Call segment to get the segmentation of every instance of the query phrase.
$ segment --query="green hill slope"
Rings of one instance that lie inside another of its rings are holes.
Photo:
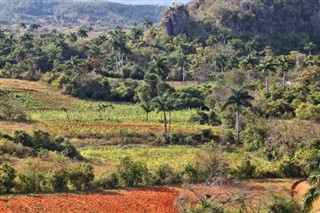
[[[110,2],[73,2],[62,0],[51,1],[45,0],[38,0],[34,1],[32,0],[13,2],[8,0],[0,1],[0,20],[2,25],[7,25],[23,23],[39,23],[44,26],[50,25],[57,26],[77,26],[85,24],[98,24],[99,26],[112,28],[115,27],[122,27],[137,25],[141,24],[147,18],[154,22],[159,22],[165,7],[152,5],[128,5]]]

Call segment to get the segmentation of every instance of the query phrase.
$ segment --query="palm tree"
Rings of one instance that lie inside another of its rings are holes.
[[[5,31],[0,28],[0,40],[3,41],[5,40],[6,36],[4,32]]]
[[[259,71],[265,75],[266,83],[266,95],[268,95],[269,85],[269,77],[270,73],[272,73],[276,72],[276,65],[273,60],[273,58],[268,57],[264,59],[266,60],[262,60],[258,66],[258,71]]]
[[[35,32],[40,28],[41,28],[41,25],[39,24],[31,24],[29,27],[30,31]]]
[[[165,92],[164,94],[160,94],[151,101],[152,106],[159,111],[162,111],[163,113],[164,132],[164,134],[165,140],[167,144],[170,142],[169,136],[168,125],[167,113],[171,114],[172,108],[174,101],[174,100],[171,93]],[[172,118],[169,118],[169,122],[171,119]]]
[[[189,62],[190,64],[190,61],[186,55],[184,54],[180,54],[177,58],[177,62],[176,66],[181,68],[182,70],[182,82],[185,82],[186,78],[186,67],[187,69]]]
[[[73,71],[77,71],[76,70],[79,66],[81,64],[82,60],[77,57],[79,56],[73,56],[69,59],[71,60],[69,60],[65,63],[68,67],[72,68]]]
[[[310,57],[311,54],[312,56],[312,50],[316,49],[317,48],[315,44],[312,42],[308,42],[310,43],[306,43],[304,47],[304,50],[308,51]]]
[[[146,120],[148,123],[149,119],[149,113],[153,111],[153,107],[151,103],[152,102],[144,101],[143,101],[140,106],[142,107],[142,108],[146,113]]]
[[[88,36],[88,31],[85,29],[81,27],[78,31],[77,34],[79,37],[83,38],[87,38]]]
[[[111,37],[110,40],[109,40],[112,46],[112,48],[117,50],[118,52],[117,62],[116,69],[120,69],[123,65],[124,57],[131,53],[130,49],[127,47],[127,43],[128,37],[124,31],[120,30],[114,30],[109,33]]]
[[[138,40],[143,36],[143,30],[138,28],[132,28],[130,34],[132,39],[137,41]]]
[[[215,65],[216,68],[218,64],[219,66],[219,70],[220,72],[224,72],[225,67],[227,60],[227,56],[223,53],[220,52],[220,53],[215,54],[213,58]]]
[[[225,110],[227,106],[234,106],[236,109],[236,124],[237,138],[237,142],[239,146],[240,142],[240,114],[243,106],[244,107],[252,107],[251,102],[254,98],[247,92],[249,91],[244,90],[244,88],[240,89],[232,89],[232,95],[228,98],[226,102],[223,106],[222,108],[223,112]]]
[[[255,71],[256,68],[259,64],[259,59],[255,56],[251,54],[249,55],[241,61],[240,60],[239,67],[246,70],[250,70]]]
[[[24,29],[28,28],[27,27],[25,23],[21,22],[19,25],[19,28]]]
[[[153,22],[148,18],[144,20],[143,25],[144,26],[148,29],[152,27],[153,26]]]
[[[295,61],[294,60],[291,56],[286,55],[282,55],[277,58],[277,65],[279,69],[279,70],[283,76],[282,83],[283,81],[283,85],[285,85],[286,79],[286,74],[289,70],[293,69],[295,65]]]
[[[77,33],[73,32],[70,32],[67,36],[67,38],[70,40],[68,41],[75,42],[79,39],[78,38]]]
[[[250,53],[254,52],[255,50],[259,45],[259,43],[254,39],[249,41],[245,44],[245,47],[244,47],[247,52]]]
[[[14,34],[9,34],[9,36],[5,39],[4,43],[7,45],[10,50],[10,53],[12,53],[13,48],[17,42],[14,36]]]
[[[152,57],[152,61],[149,63],[149,67],[150,71],[154,72],[163,80],[165,80],[167,77],[169,73],[169,70],[166,58],[162,57],[159,55],[153,55]]]
[[[314,201],[320,198],[320,156],[318,155],[313,155],[309,160],[306,166],[306,169],[309,174],[310,174],[308,179],[307,180],[312,186],[305,195],[303,200],[304,206],[306,210],[311,210]]]

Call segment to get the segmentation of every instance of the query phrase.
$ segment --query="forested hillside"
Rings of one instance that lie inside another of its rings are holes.
[[[158,22],[160,19],[165,8],[160,6],[150,5],[127,5],[116,3],[101,1],[97,2],[93,1],[76,1],[58,0],[54,1],[38,0],[14,1],[6,0],[0,2],[0,18],[1,24],[10,25],[23,23],[27,24],[36,23],[45,26],[53,25],[54,26],[67,26],[72,27],[84,25],[96,26],[99,28],[132,27],[135,25],[141,25],[146,18],[148,18],[153,22]]]
[[[251,0],[194,0],[187,6],[182,6],[179,8],[172,8],[166,13],[166,17],[163,22],[169,35],[176,35],[180,33],[184,33],[195,39],[199,39],[204,43],[210,38],[218,33],[222,34],[227,39],[234,37],[245,40],[255,39],[265,46],[272,46],[273,50],[278,53],[288,53],[292,50],[302,50],[305,42],[311,40],[319,45],[320,21],[320,5],[318,0],[310,0],[306,1],[302,0],[278,0],[280,1],[270,0],[257,1]],[[184,15],[186,10],[188,16]]]

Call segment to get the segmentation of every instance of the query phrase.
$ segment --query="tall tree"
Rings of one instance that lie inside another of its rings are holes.
[[[5,38],[4,42],[6,46],[7,45],[10,51],[11,54],[13,50],[13,49],[17,42],[17,41],[14,36],[15,35],[11,33]]]
[[[0,41],[4,41],[6,37],[6,36],[3,29],[0,28]]]
[[[75,42],[79,39],[78,38],[77,33],[73,32],[70,32],[67,36],[67,38],[70,40],[68,41]]]
[[[170,113],[172,109],[172,106],[174,102],[174,98],[173,98],[171,93],[167,92],[163,94],[160,94],[152,100],[152,106],[159,111],[162,111],[163,113],[164,134],[165,140],[168,145],[170,142],[170,138],[168,128],[168,122],[167,113]],[[170,119],[169,120],[170,122]]]
[[[222,108],[223,112],[225,110],[227,106],[231,106],[235,107],[236,111],[236,126],[237,136],[237,140],[238,146],[240,143],[240,114],[243,107],[252,107],[252,106],[251,102],[254,98],[249,94],[250,93],[243,88],[241,89],[232,89],[232,94],[227,100],[223,106]]]
[[[42,25],[34,23],[29,26],[29,30],[33,32],[37,32],[39,28],[40,30],[41,26]]]
[[[166,80],[167,77],[169,73],[169,70],[166,58],[163,57],[159,55],[154,55],[152,56],[152,60],[149,64],[149,70],[152,72],[156,73],[162,80]]]
[[[310,43],[306,43],[303,48],[304,48],[304,50],[308,51],[309,56],[312,55],[312,51],[316,49],[318,47],[312,42],[308,42]]]
[[[282,80],[284,86],[286,82],[286,75],[290,70],[294,68],[295,64],[295,60],[290,56],[286,55],[282,55],[278,57],[277,58],[277,66],[279,70],[279,71],[282,75]]]
[[[276,64],[273,59],[272,57],[267,57],[263,60],[259,62],[261,63],[258,65],[258,71],[259,71],[264,74],[266,83],[266,95],[268,95],[269,87],[269,77],[271,73],[275,73],[276,71]]]
[[[149,119],[149,113],[153,111],[153,107],[151,103],[151,102],[146,101],[142,101],[140,105],[142,108],[146,113],[146,120],[148,123]]]
[[[152,27],[153,26],[153,22],[148,18],[144,20],[143,25],[144,26],[148,29]]]
[[[239,67],[246,70],[255,71],[257,66],[259,65],[259,61],[258,57],[255,56],[251,54],[249,55],[241,61],[240,60]]]
[[[85,29],[81,27],[78,31],[77,34],[80,38],[87,38],[88,36],[88,31]]]

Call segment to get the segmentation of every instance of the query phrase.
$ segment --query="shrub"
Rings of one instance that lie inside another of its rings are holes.
[[[31,179],[32,178],[24,174],[19,174],[16,179],[16,187],[19,192],[24,193],[29,193],[36,192],[38,187],[37,186],[35,181]]]
[[[179,145],[183,145],[187,143],[186,138],[181,132],[176,132],[178,133],[173,133],[170,138],[170,143],[172,144]]]
[[[282,160],[280,164],[280,168],[279,169],[283,177],[291,178],[302,177],[303,175],[303,170],[300,165],[299,165],[293,161],[288,158],[286,158]]]
[[[24,146],[20,144],[16,144],[10,141],[3,139],[1,139],[0,142],[0,155],[7,154],[12,155],[19,158],[24,158],[30,156],[32,156],[32,149]]]
[[[3,164],[0,168],[0,193],[9,193],[15,185],[14,183],[14,179],[16,175],[15,173],[16,173],[14,169],[8,165],[7,164]]]
[[[89,164],[88,164],[83,163],[76,167],[70,168],[68,172],[69,174],[69,180],[72,186],[78,191],[83,190],[87,190],[91,188],[93,179],[94,179],[93,167]]]
[[[255,151],[259,149],[263,146],[264,142],[267,138],[268,134],[268,132],[267,128],[254,125],[250,125],[243,131],[241,135],[245,145],[246,149],[250,151]]]
[[[298,118],[310,120],[312,120],[316,121],[320,123],[320,105],[314,105],[307,103],[303,103],[297,108],[295,112],[296,112]]]
[[[267,211],[271,213],[301,213],[305,212],[299,204],[293,199],[286,198],[278,195],[273,195],[272,199],[267,205]]]
[[[53,191],[57,191],[60,192],[68,190],[68,185],[67,187],[68,179],[68,172],[66,170],[62,169],[57,169],[59,170],[54,170],[51,179],[50,177],[50,181],[52,188]]]
[[[171,183],[175,180],[173,180],[174,172],[173,168],[168,165],[169,164],[164,164],[159,167],[156,172],[156,184],[162,184]]]
[[[43,153],[44,150],[56,151],[60,152],[66,156],[71,158],[75,158],[79,160],[83,160],[83,158],[75,147],[71,145],[69,141],[62,137],[58,137],[54,139],[49,133],[39,130],[33,132],[33,135],[30,135],[24,131],[15,131],[13,137],[9,139],[18,144],[29,147],[33,149],[33,153],[36,154]]]
[[[107,178],[103,180],[103,188],[114,188],[118,187],[120,182],[119,183],[119,178],[118,174],[117,174],[113,172],[113,173],[110,174]]]
[[[13,140],[14,142],[18,144],[22,144],[24,146],[32,147],[34,146],[33,141],[31,136],[24,131],[18,130],[19,131],[14,131]]]
[[[233,144],[237,143],[236,142],[235,136],[233,131],[228,129],[223,131],[221,136],[222,140],[223,143],[228,145]]]
[[[236,167],[236,171],[235,171],[238,177],[243,178],[250,178],[254,177],[256,169],[256,166],[253,165],[250,157],[244,157],[246,158],[242,159],[241,164]]]
[[[186,181],[194,183],[198,183],[206,179],[207,178],[204,173],[204,172],[200,170],[200,169],[189,163],[189,164],[186,165],[183,172],[182,171],[183,176]]]
[[[126,187],[132,187],[137,186],[143,183],[147,183],[150,175],[147,167],[144,163],[136,162],[132,161],[129,157],[125,157],[121,162],[119,166],[118,172]]]

